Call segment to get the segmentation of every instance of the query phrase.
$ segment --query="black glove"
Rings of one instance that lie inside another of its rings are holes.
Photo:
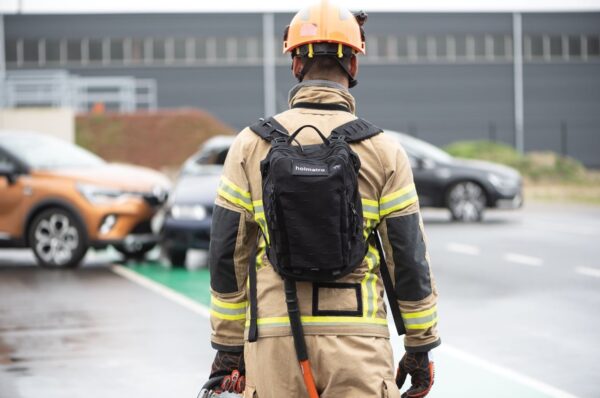
[[[217,377],[223,377],[222,381],[219,388],[214,392],[223,392],[225,391],[239,393],[243,393],[245,386],[245,369],[243,352],[235,353],[232,352],[218,351],[212,365],[210,378]]]
[[[429,352],[416,352],[414,353],[406,353],[400,361],[396,377],[396,383],[399,389],[403,385],[408,375],[411,375],[411,386],[402,396],[402,398],[418,398],[425,397],[429,392],[434,382],[434,362],[429,360]]]

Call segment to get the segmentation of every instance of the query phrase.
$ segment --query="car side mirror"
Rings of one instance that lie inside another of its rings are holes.
[[[14,184],[16,180],[16,169],[14,165],[12,164],[4,163],[0,163],[0,176],[4,177],[8,180],[9,184]]]

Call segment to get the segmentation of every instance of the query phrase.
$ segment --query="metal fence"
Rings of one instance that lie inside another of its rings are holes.
[[[128,113],[140,110],[155,111],[157,106],[157,87],[154,79],[136,79],[132,77],[83,77],[70,74],[64,70],[23,70],[21,71],[9,71],[4,80],[0,82],[0,107],[7,108],[30,107],[69,107],[78,112],[87,112],[97,104],[102,104],[105,108],[124,113]]]

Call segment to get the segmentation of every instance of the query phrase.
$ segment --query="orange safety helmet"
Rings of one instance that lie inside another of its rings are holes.
[[[353,87],[358,83],[346,65],[342,62],[342,58],[359,53],[364,54],[366,50],[365,37],[363,26],[367,18],[367,13],[361,12],[353,14],[345,8],[332,4],[327,0],[322,0],[319,4],[307,7],[297,13],[285,30],[283,44],[283,53],[290,52],[293,57],[298,56],[307,59],[301,72],[296,74],[296,78],[301,82],[306,74],[313,65],[315,56],[330,56],[336,59],[339,65],[349,78],[349,87]]]
[[[320,3],[304,8],[296,14],[285,31],[283,45],[283,53],[290,52],[303,45],[318,43],[334,43],[349,47],[356,52],[365,54],[365,38],[362,26],[366,20],[366,14],[362,12],[354,15],[347,9],[331,3],[327,0],[321,0]]]

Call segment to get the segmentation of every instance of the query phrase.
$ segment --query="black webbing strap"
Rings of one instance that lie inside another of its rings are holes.
[[[398,335],[402,335],[406,334],[406,331],[398,304],[396,294],[394,290],[393,282],[387,266],[387,264],[380,236],[377,230],[374,230],[372,234],[379,252],[380,258],[380,271],[391,310]]]
[[[299,102],[293,104],[291,108],[293,109],[298,108],[314,109],[321,110],[332,110],[350,112],[350,109],[346,106],[341,104],[327,103],[319,103],[303,102]]]
[[[260,119],[255,123],[249,126],[252,131],[266,141],[271,142],[275,138],[282,136],[289,136],[288,132],[274,117],[270,117],[266,119]]]
[[[248,295],[250,307],[250,322],[248,334],[248,342],[256,342],[258,338],[258,332],[257,321],[258,317],[257,294],[257,281],[256,258],[256,248],[252,253],[252,258],[250,262],[249,269],[249,290]]]
[[[358,118],[335,128],[332,132],[332,136],[344,136],[347,143],[355,143],[372,137],[384,131],[365,119]]]
[[[298,302],[296,286],[296,282],[285,277],[284,281],[286,301],[294,344],[297,357],[300,362],[307,360],[308,356],[306,346],[299,307]]]

